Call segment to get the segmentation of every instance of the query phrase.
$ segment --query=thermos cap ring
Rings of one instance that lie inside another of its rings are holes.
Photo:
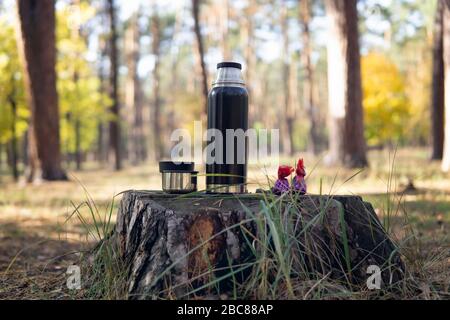
[[[182,172],[189,173],[194,172],[195,164],[196,163],[190,162],[181,162],[165,161],[161,161],[159,164],[159,168],[161,173],[166,172]]]
[[[217,65],[217,69],[226,68],[236,68],[242,70],[242,65],[240,63],[232,62],[222,62]]]

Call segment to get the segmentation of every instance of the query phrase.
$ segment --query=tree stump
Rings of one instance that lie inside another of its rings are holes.
[[[215,285],[226,285],[227,281],[246,281],[259,252],[264,249],[260,241],[265,238],[274,253],[281,248],[275,237],[284,237],[282,251],[289,251],[293,262],[290,267],[294,277],[299,276],[298,270],[324,275],[351,284],[364,284],[368,277],[367,268],[372,265],[378,266],[382,271],[383,284],[392,283],[402,278],[403,265],[396,247],[384,230],[371,205],[356,196],[305,196],[289,195],[268,200],[264,194],[229,196],[192,195],[184,196],[167,195],[160,192],[129,191],[124,194],[118,213],[115,231],[110,240],[117,246],[118,256],[125,267],[128,294],[132,298],[146,298],[158,296],[160,292],[169,290],[172,295],[186,298],[186,294],[204,288],[214,276]]]

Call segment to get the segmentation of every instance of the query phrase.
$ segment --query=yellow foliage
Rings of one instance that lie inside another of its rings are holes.
[[[64,152],[76,152],[76,132],[78,124],[80,132],[80,151],[88,151],[97,140],[98,128],[99,123],[106,121],[108,116],[108,109],[111,104],[110,99],[100,90],[101,82],[87,58],[88,49],[87,44],[87,36],[80,33],[79,28],[88,23],[95,13],[93,7],[85,2],[81,2],[79,6],[67,6],[60,8],[57,12],[57,36],[58,58],[57,65],[59,102],[61,143]]]
[[[410,115],[410,104],[407,96],[405,92],[405,82],[396,65],[385,56],[377,53],[371,53],[362,58],[362,78],[364,99],[363,100],[365,119],[365,132],[368,143],[372,145],[376,145],[396,142],[403,143],[406,138],[408,123]]]
[[[405,68],[405,73],[406,77],[405,84],[405,91],[410,101],[411,107],[411,118],[409,122],[408,133],[408,142],[415,145],[425,145],[429,142],[431,122],[427,120],[430,119],[430,99],[431,95],[432,69],[432,52],[431,47],[416,43],[412,43],[407,45],[405,52],[408,61],[412,61]]]
[[[12,126],[15,125],[16,138],[20,138],[26,130],[28,125],[29,110],[25,102],[25,98],[23,80],[22,69],[20,65],[16,44],[14,30],[13,26],[9,24],[3,16],[0,19],[0,42],[2,45],[0,48],[0,143],[7,143],[13,138],[13,131]],[[16,106],[16,116],[15,123],[13,123],[13,101]]]

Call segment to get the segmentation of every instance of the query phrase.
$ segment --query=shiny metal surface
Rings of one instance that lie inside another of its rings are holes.
[[[241,87],[245,87],[245,82],[242,76],[242,73],[240,69],[229,67],[225,67],[227,68],[221,68],[218,70],[217,77],[214,83],[213,82],[213,87],[234,86]]]
[[[163,191],[170,193],[188,193],[197,191],[197,173],[175,172],[162,172],[162,187]]]
[[[212,185],[207,185],[208,190],[207,191],[208,193],[225,194],[243,194],[247,193],[247,189],[246,185],[221,185],[216,184]]]

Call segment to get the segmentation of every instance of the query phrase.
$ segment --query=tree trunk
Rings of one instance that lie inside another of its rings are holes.
[[[2,178],[5,163],[4,154],[7,147],[7,146],[1,143],[0,144],[0,183],[1,181],[1,176]]]
[[[29,177],[28,173],[28,169],[31,167],[30,164],[30,159],[29,151],[30,153],[29,140],[29,135],[30,127],[28,127],[23,136],[23,142],[21,147],[22,159],[23,164],[25,169],[24,177],[26,180],[28,176]]]
[[[11,164],[12,174],[15,182],[16,181],[17,182],[19,178],[18,165],[18,155],[17,134],[17,130],[16,126],[17,118],[17,104],[14,98],[13,99],[14,93],[10,99],[11,110],[12,114],[11,133],[12,133],[11,146]]]
[[[119,65],[118,56],[117,39],[118,41],[115,0],[108,0],[108,10],[110,22],[110,89],[110,97],[112,101],[111,111],[114,118],[109,124],[109,157],[110,161],[113,165],[115,170],[118,171],[122,169],[120,143],[121,136],[120,135],[120,109],[118,91],[118,69]]]
[[[450,92],[450,0],[444,0],[443,26],[444,24],[443,36],[444,40],[443,45],[444,67],[445,81],[445,87],[444,91],[446,92],[445,97],[445,130],[444,147],[444,151],[442,167],[443,171],[448,172],[450,171],[450,94],[446,94]]]
[[[3,170],[3,151],[4,147],[2,143],[0,143],[0,177],[1,177]]]
[[[167,136],[170,137],[174,130],[177,129],[176,118],[176,114],[177,94],[180,88],[179,73],[180,47],[178,43],[178,39],[180,34],[183,27],[183,10],[177,6],[177,8],[174,27],[174,31],[172,35],[171,42],[171,46],[170,44],[172,54],[171,61],[171,89],[173,93],[169,98],[168,108],[169,107],[167,118],[168,120],[167,127]]]
[[[76,170],[80,171],[81,169],[82,171],[82,163],[83,157],[81,149],[81,123],[79,119],[75,119],[75,124],[74,122],[75,130],[75,156]]]
[[[280,22],[282,31],[283,45],[283,68],[282,75],[283,81],[282,85],[283,89],[283,99],[284,109],[281,115],[282,122],[280,126],[284,137],[282,145],[282,152],[287,155],[294,156],[293,129],[294,131],[294,111],[291,97],[292,93],[290,82],[291,82],[291,66],[292,62],[290,57],[289,46],[288,21],[288,14],[286,5],[282,0],[281,9],[281,20]]]
[[[260,80],[254,76],[256,65],[255,40],[254,31],[254,16],[257,10],[257,5],[256,0],[247,0],[247,2],[242,19],[242,47],[243,47],[246,66],[245,71],[245,79],[249,95],[249,127],[253,128],[256,122],[261,119],[258,116],[257,104],[255,102],[255,82]]]
[[[27,96],[31,111],[31,133],[33,137],[30,142],[30,147],[36,149],[36,154],[32,159],[34,168],[39,168],[39,170],[29,170],[33,174],[40,174],[40,177],[30,175],[29,180],[39,179],[50,180],[66,180],[67,176],[61,166],[58,97],[56,86],[56,73],[55,68],[56,58],[55,35],[55,4],[53,0],[30,1],[18,0],[17,5],[20,24],[18,40],[18,45],[24,64]]]
[[[146,156],[146,143],[143,128],[143,115],[141,93],[141,85],[137,68],[140,57],[140,48],[139,13],[134,13],[130,21],[130,24],[126,32],[126,47],[128,50],[126,58],[128,73],[126,87],[126,102],[129,113],[129,155],[130,161],[134,166],[145,160]]]
[[[152,42],[152,53],[155,60],[153,72],[153,93],[154,97],[153,102],[153,132],[154,150],[155,160],[157,161],[161,160],[164,155],[164,146],[162,140],[161,117],[161,113],[160,78],[160,72],[159,72],[161,56],[160,48],[161,42],[161,30],[160,21],[157,10],[156,5],[154,5],[153,10],[151,26]]]
[[[104,62],[109,55],[108,50],[107,42],[104,37],[99,36],[99,43],[100,51],[98,69],[98,76],[100,80],[100,94],[103,95],[107,94],[109,92],[108,85],[106,70]],[[109,140],[109,136],[105,123],[101,119],[97,128],[98,132],[97,147],[97,160],[102,164],[107,163],[108,153]],[[101,17],[102,18],[101,22],[105,23],[106,18],[104,14],[102,14]]]
[[[229,32],[229,19],[230,11],[229,0],[223,0],[215,2],[219,7],[217,11],[220,16],[219,20],[220,28],[220,33],[221,37],[220,40],[220,44],[222,52],[223,61],[230,61],[232,58],[232,54],[230,49]]]
[[[260,251],[259,240],[271,237],[267,219],[261,212],[261,202],[264,197],[256,195],[242,195],[238,200],[229,198],[219,199],[215,197],[199,195],[181,198],[156,192],[129,192],[125,193],[119,208],[115,232],[107,241],[116,246],[118,258],[127,271],[126,280],[129,297],[133,299],[153,298],[161,295],[182,298],[189,298],[188,292],[206,286],[196,294],[214,294],[215,288],[220,287],[222,293],[233,288],[233,281],[244,282],[251,274],[252,268],[259,269],[252,250]],[[293,226],[287,231],[299,241],[288,254],[293,258],[289,266],[293,278],[300,273],[313,274],[321,278],[328,274],[330,278],[357,285],[366,285],[367,269],[370,265],[380,266],[384,285],[401,280],[404,267],[396,247],[386,234],[370,204],[363,202],[360,197],[332,197],[306,196],[298,199],[282,202],[280,210],[281,226]],[[212,279],[225,278],[216,284],[209,284]],[[235,272],[231,277],[230,270]]]
[[[343,165],[351,168],[368,166],[364,133],[364,125],[362,101],[361,69],[358,24],[357,0],[325,0],[326,9],[330,27],[328,41],[328,73],[330,125],[328,165]]]
[[[277,117],[272,114],[273,110],[271,98],[268,94],[270,91],[270,84],[269,77],[271,70],[268,68],[266,68],[260,80],[261,82],[261,96],[259,99],[259,103],[261,111],[260,114],[261,120],[266,128],[274,128],[276,125]],[[280,140],[280,144],[281,144],[283,140]]]
[[[203,99],[203,116],[206,120],[207,107],[208,95],[208,75],[204,59],[205,53],[202,35],[201,36],[200,17],[200,8],[201,0],[192,0],[192,13],[194,21],[194,31],[196,40],[198,57],[199,58],[199,62],[201,69],[201,84]]]
[[[445,80],[444,73],[443,46],[443,22],[444,0],[439,0],[438,3],[434,28],[433,61],[432,88],[432,93],[431,100],[432,106],[431,110],[432,118],[432,160],[442,160],[443,156],[444,136],[444,121],[445,117],[444,112],[444,84]]]
[[[310,24],[311,22],[311,6],[312,4],[310,0],[300,0],[300,19],[302,26],[303,48],[302,61],[304,73],[305,74],[303,84],[303,96],[304,106],[307,112],[310,122],[310,126],[308,140],[308,150],[315,155],[319,154],[318,117],[318,111],[314,101],[314,87],[313,89],[314,80],[312,60],[312,48]]]
[[[80,119],[81,115],[77,112],[72,113],[73,117],[74,128],[75,146],[75,160],[76,170],[80,171],[82,168],[82,161],[81,138],[81,128],[82,128]],[[75,89],[75,97],[80,98],[79,82],[80,78],[79,71],[76,64],[73,64],[73,82]],[[75,43],[82,37],[81,30],[81,26],[77,23],[73,23],[71,27],[71,39]],[[70,5],[80,8],[80,0],[72,0]],[[76,60],[80,58],[80,52],[75,49],[74,52]],[[84,39],[86,42],[88,40]]]

